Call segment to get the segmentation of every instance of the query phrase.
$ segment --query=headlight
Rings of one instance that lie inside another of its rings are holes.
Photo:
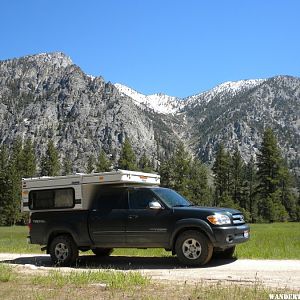
[[[230,220],[229,216],[222,214],[213,214],[215,215],[211,215],[207,217],[207,220],[211,223],[215,225],[220,225],[231,224],[231,220]]]

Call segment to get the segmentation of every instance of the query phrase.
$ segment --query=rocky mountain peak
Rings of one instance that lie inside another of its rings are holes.
[[[139,106],[142,108],[152,110],[157,113],[166,114],[173,114],[177,112],[180,108],[182,103],[179,98],[167,95],[162,93],[158,93],[150,95],[145,95],[141,93],[137,92],[137,91],[119,83],[114,83],[115,87],[119,90],[120,93],[129,97]]]
[[[216,97],[222,98],[223,97],[231,96],[231,97],[237,94],[238,93],[243,92],[250,89],[263,83],[267,79],[250,79],[248,80],[232,81],[228,81],[221,84],[217,86],[212,89],[192,96],[188,97],[185,99],[188,104],[193,106],[199,104],[207,103],[209,102]]]
[[[32,55],[29,55],[22,58],[29,61],[27,62],[34,62],[38,64],[49,64],[60,67],[64,67],[64,68],[73,64],[71,58],[62,52],[54,52],[50,53],[44,53]]]

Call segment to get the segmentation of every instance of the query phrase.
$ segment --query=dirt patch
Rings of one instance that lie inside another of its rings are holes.
[[[178,264],[176,258],[172,257],[136,257],[114,256],[103,258],[97,258],[93,256],[81,256],[76,266],[69,268],[59,268],[62,271],[67,272],[73,270],[117,270],[122,271],[135,270],[150,277],[154,280],[165,281],[173,281],[190,283],[205,282],[210,282],[235,283],[243,285],[260,284],[274,288],[300,290],[300,260],[249,260],[245,259],[233,260],[214,260],[205,266],[200,268],[185,268]],[[15,254],[0,254],[0,261],[14,265],[20,272],[37,273],[44,273],[50,270],[59,269],[52,265],[49,255]]]

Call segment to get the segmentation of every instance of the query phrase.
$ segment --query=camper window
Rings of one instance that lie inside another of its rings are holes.
[[[31,191],[29,194],[29,206],[31,210],[54,209],[72,208],[75,204],[75,196],[74,189],[70,188],[64,189],[57,189],[41,190]]]

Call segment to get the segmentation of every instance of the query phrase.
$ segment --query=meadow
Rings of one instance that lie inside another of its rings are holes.
[[[273,223],[269,224],[251,224],[251,237],[249,242],[237,246],[235,256],[238,258],[263,259],[300,259],[300,223]],[[32,245],[27,243],[28,228],[25,226],[15,226],[13,227],[0,227],[0,253],[41,253],[39,245]],[[158,256],[162,257],[171,255],[171,253],[166,251],[163,249],[115,249],[112,255],[141,256]]]
[[[11,300],[22,299],[34,299],[38,300],[47,299],[141,299],[149,300],[160,299],[187,299],[191,300],[202,299],[228,300],[237,299],[252,300],[269,299],[268,294],[291,293],[297,292],[285,289],[273,288],[268,288],[256,283],[252,286],[246,286],[234,284],[211,283],[199,282],[195,283],[179,282],[174,283],[166,281],[166,282],[153,281],[149,278],[137,272],[125,272],[107,270],[105,271],[98,270],[94,271],[75,271],[67,272],[53,271],[46,273],[37,272],[24,274],[11,266],[4,264],[0,264],[0,295],[1,299]]]
[[[148,299],[208,299],[222,300],[241,299],[268,299],[269,293],[296,293],[287,289],[273,288],[267,288],[258,282],[251,286],[231,284],[199,282],[195,283],[183,282],[176,283],[155,281],[135,271],[123,272],[109,269],[105,270],[82,271],[74,269],[66,273],[55,270],[48,272],[30,272],[24,273],[15,266],[0,263],[0,299],[82,299],[82,295],[87,299]],[[251,241],[238,246],[235,254],[237,258],[270,259],[300,259],[300,223],[275,223],[271,224],[251,224]],[[0,227],[0,253],[41,253],[39,245],[31,245],[27,243],[28,228],[24,226],[16,226],[14,227]],[[144,257],[157,256],[163,257],[172,255],[162,249],[116,249],[112,255],[125,256],[140,256]]]

